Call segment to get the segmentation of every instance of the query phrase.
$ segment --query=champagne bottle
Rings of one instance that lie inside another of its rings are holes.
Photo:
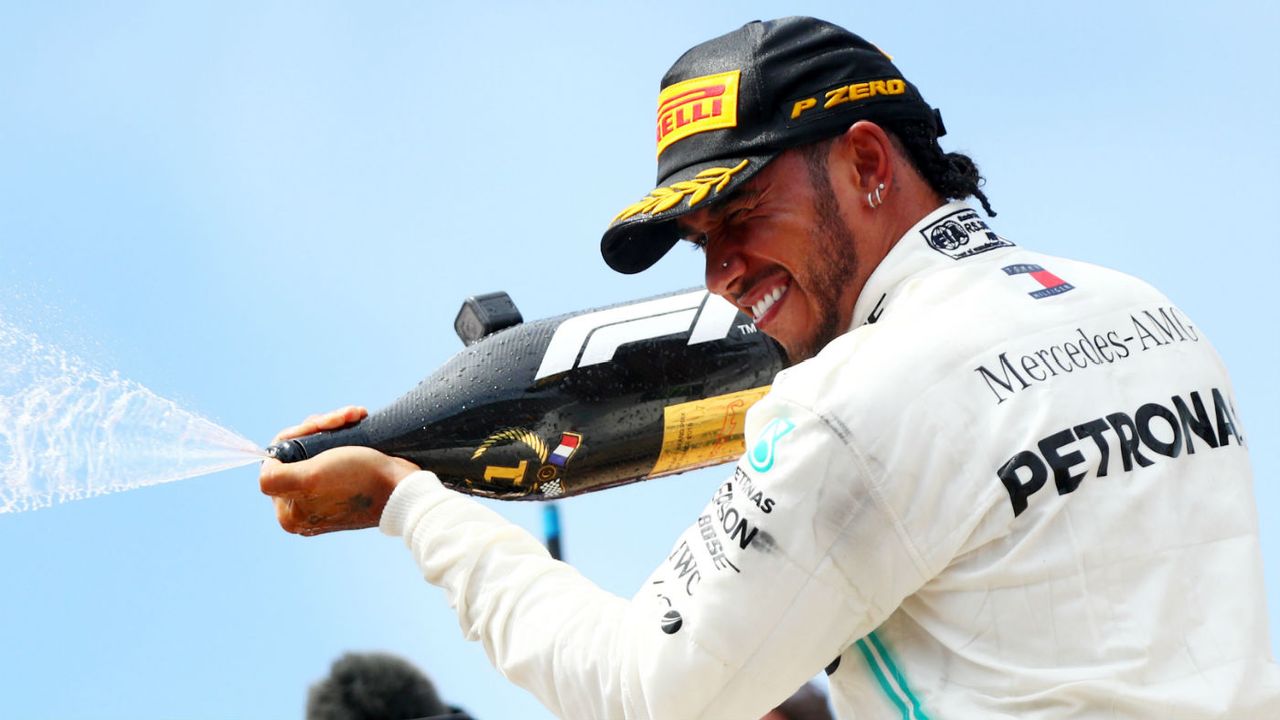
[[[285,463],[305,459],[335,446],[364,445],[408,460],[436,473],[445,484],[462,492],[494,498],[548,500],[734,460],[742,454],[744,411],[764,394],[785,361],[784,351],[727,301],[699,288],[524,324],[505,292],[470,298],[454,324],[468,346],[402,398],[351,426],[280,442],[267,451]]]

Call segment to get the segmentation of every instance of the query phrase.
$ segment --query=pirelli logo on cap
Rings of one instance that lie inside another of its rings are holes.
[[[659,95],[656,126],[657,152],[659,156],[670,145],[682,139],[705,131],[735,127],[737,123],[737,111],[740,71],[734,71],[689,79],[664,88]]]

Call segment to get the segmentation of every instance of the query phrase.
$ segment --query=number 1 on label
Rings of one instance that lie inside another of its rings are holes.
[[[519,486],[522,482],[526,471],[528,460],[521,460],[516,467],[495,466],[491,465],[486,467],[484,477],[486,481],[497,479],[509,480],[513,484]]]

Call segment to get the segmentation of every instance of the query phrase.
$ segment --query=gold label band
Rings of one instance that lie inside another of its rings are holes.
[[[770,386],[756,388],[670,406],[664,408],[664,435],[661,453],[649,476],[654,477],[719,464],[737,459],[745,452],[744,425],[746,411],[769,392]]]

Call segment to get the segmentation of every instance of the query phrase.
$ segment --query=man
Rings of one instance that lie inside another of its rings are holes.
[[[445,704],[440,698],[433,683],[417,667],[400,657],[383,653],[346,653],[332,663],[330,674],[309,688],[306,705],[306,720],[470,720],[470,716],[460,709]]]
[[[659,186],[617,216],[601,241],[605,260],[622,273],[643,271],[682,237],[704,248],[707,287],[735,303],[784,346],[794,363],[747,417],[748,452],[637,596],[628,601],[604,593],[568,567],[549,560],[535,539],[404,462],[364,449],[343,449],[288,468],[269,462],[261,479],[286,530],[316,533],[330,528],[308,523],[309,507],[360,493],[373,497],[383,531],[406,538],[428,580],[445,588],[470,637],[481,639],[497,667],[564,718],[758,718],[825,666],[838,715],[857,718],[1280,717],[1280,670],[1269,657],[1255,511],[1247,451],[1226,372],[1200,329],[1166,297],[1134,278],[1086,264],[1035,254],[996,234],[975,210],[950,200],[982,195],[973,162],[940,149],[941,119],[884,53],[852,33],[807,17],[756,23],[698,46],[679,59],[663,80],[658,112]],[[350,407],[287,431],[292,436],[360,419],[364,411]]]

